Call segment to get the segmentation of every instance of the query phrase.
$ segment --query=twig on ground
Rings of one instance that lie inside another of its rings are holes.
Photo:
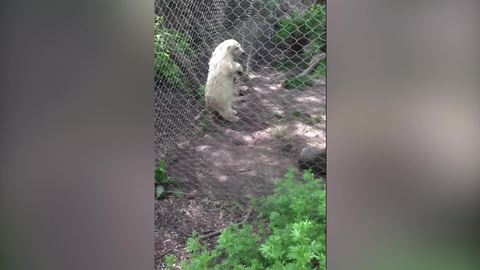
[[[199,239],[204,239],[217,235],[221,233],[226,229],[224,228],[217,230],[210,233],[204,234],[199,236]],[[239,222],[233,223],[229,225],[242,225],[246,223],[250,216],[253,210],[253,208],[249,208],[246,215],[245,215],[244,219],[243,219]]]
[[[169,253],[174,249],[174,247],[170,247],[172,248],[169,248],[163,252],[159,255],[160,258],[163,257]]]

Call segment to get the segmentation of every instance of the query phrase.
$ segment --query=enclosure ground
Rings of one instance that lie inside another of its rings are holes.
[[[283,176],[289,167],[296,165],[302,148],[308,145],[314,145],[320,148],[325,148],[325,89],[323,85],[308,87],[302,90],[294,89],[290,90],[281,87],[286,75],[274,69],[264,68],[259,71],[251,74],[251,79],[239,85],[240,95],[235,100],[235,109],[238,113],[240,120],[233,123],[206,117],[200,124],[201,130],[186,144],[180,147],[176,152],[175,159],[169,162],[169,171],[175,172],[173,176],[186,188],[192,188],[221,200],[238,200],[245,201],[252,196],[256,197],[271,193],[275,179]]]
[[[189,143],[180,147],[176,155],[176,159],[169,164],[169,171],[178,182],[179,188],[188,194],[179,198],[171,196],[156,203],[155,234],[156,269],[161,269],[162,256],[169,252],[185,259],[186,254],[184,246],[187,238],[195,231],[203,233],[220,229],[243,218],[246,210],[235,206],[235,201],[240,205],[245,205],[250,197],[260,198],[272,193],[275,180],[283,177],[289,167],[297,167],[300,151],[307,145],[325,148],[325,89],[324,82],[320,80],[302,90],[296,89],[289,90],[281,87],[286,75],[274,69],[265,68],[251,74],[250,79],[240,85],[240,96],[236,98],[235,105],[240,121],[235,124],[206,117],[201,124],[201,129]],[[214,243],[215,237],[208,240]]]
[[[174,255],[178,258],[187,259],[187,253],[185,249],[185,243],[194,231],[200,234],[206,234],[224,228],[230,224],[237,222],[243,218],[244,212],[241,205],[229,204],[222,202],[214,201],[196,192],[192,192],[181,197],[170,196],[163,200],[156,202],[155,209],[155,269],[162,269],[164,256],[168,254]],[[203,240],[210,247],[216,242],[216,236]]]

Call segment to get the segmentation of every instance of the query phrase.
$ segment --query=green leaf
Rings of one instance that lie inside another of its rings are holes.
[[[174,265],[176,261],[176,257],[174,255],[170,254],[166,256],[165,257],[165,262],[167,265],[168,269],[173,269]]]
[[[155,180],[157,184],[168,184],[169,179],[168,179],[167,175],[166,162],[162,160],[161,160],[155,171]]]
[[[172,191],[167,191],[167,193],[171,194],[177,197],[181,197],[185,195],[185,193],[181,191],[177,190],[170,190]]]
[[[159,199],[163,197],[165,193],[165,188],[161,185],[157,185],[156,188],[156,199]]]

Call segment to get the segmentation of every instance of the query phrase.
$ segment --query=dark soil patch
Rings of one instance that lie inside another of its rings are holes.
[[[225,202],[215,202],[195,192],[192,192],[182,197],[178,197],[170,196],[160,201],[156,201],[155,210],[155,269],[164,269],[164,256],[171,254],[176,256],[177,258],[186,259],[188,255],[185,248],[185,244],[188,238],[195,232],[201,234],[205,234],[222,229],[231,224],[239,221],[243,219],[246,211],[242,205],[225,204]],[[218,236],[213,236],[204,240],[208,247],[213,247]]]

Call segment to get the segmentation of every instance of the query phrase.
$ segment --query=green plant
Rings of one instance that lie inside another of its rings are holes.
[[[174,255],[168,254],[170,255],[165,256],[165,262],[167,266],[167,268],[168,270],[172,270],[174,269],[174,265],[176,261],[176,257]]]
[[[322,119],[321,115],[316,115],[318,116],[313,116],[307,119],[306,122],[307,124],[312,126],[323,122],[323,117]]]
[[[306,52],[309,53],[321,51],[324,52],[326,51],[326,6],[322,4],[316,4],[311,7],[305,12],[303,16],[304,23],[304,32],[308,37],[310,41],[309,46],[310,52]]]
[[[301,270],[305,269],[326,270],[325,232],[326,220],[326,205],[325,188],[321,179],[315,178],[311,171],[304,171],[303,180],[296,180],[294,171],[290,169],[283,180],[277,183],[274,194],[268,197],[259,205],[259,220],[254,224],[241,227],[236,225],[228,227],[218,238],[216,247],[210,252],[201,242],[198,236],[191,237],[187,243],[187,250],[191,255],[189,260],[179,262],[183,270],[199,270],[203,269],[224,270],[230,269],[239,270]]]
[[[293,51],[303,51],[302,55],[298,53],[290,57],[280,60],[273,65],[280,70],[288,70],[297,69],[302,70],[307,68],[309,63],[314,56],[320,52],[326,52],[326,18],[325,5],[321,4],[316,4],[311,7],[302,14],[297,12],[290,17],[279,20],[278,24],[278,28],[275,35],[275,42],[282,48],[293,48],[298,47]],[[314,80],[321,77],[325,77],[326,69],[326,60],[322,59],[318,64],[308,75],[297,75],[285,80],[283,86],[288,89],[303,89],[304,87],[313,85]]]
[[[154,173],[155,183],[155,195],[156,199],[160,199],[162,198],[168,193],[172,194],[177,195],[181,194],[181,192],[173,190],[174,191],[167,191],[165,188],[166,185],[172,185],[176,183],[175,179],[168,177],[167,172],[167,168],[165,160],[161,160]]]
[[[301,112],[297,111],[293,111],[292,113],[291,111],[291,116],[294,118],[298,118],[302,116]]]
[[[306,86],[312,85],[312,77],[308,75],[303,75],[305,76],[295,76],[284,81],[283,86],[284,87],[287,89],[297,89],[301,90]]]
[[[178,87],[182,90],[185,90],[187,86],[184,73],[177,63],[175,61],[173,55],[175,49],[180,53],[187,55],[192,55],[193,53],[189,45],[188,39],[183,35],[177,31],[166,29],[164,25],[164,21],[162,17],[156,15],[155,19],[154,36],[154,68],[157,75],[167,83],[172,86]]]
[[[315,4],[302,14],[298,12],[296,12],[290,17],[279,20],[277,30],[274,39],[276,43],[282,47],[291,47],[300,42],[303,46],[309,43],[309,50],[312,52],[316,52],[321,51],[325,52],[326,48],[326,18],[325,5],[319,4]]]
[[[199,91],[198,89],[197,99],[203,102],[205,102],[205,99],[206,85],[204,84],[200,86]]]

